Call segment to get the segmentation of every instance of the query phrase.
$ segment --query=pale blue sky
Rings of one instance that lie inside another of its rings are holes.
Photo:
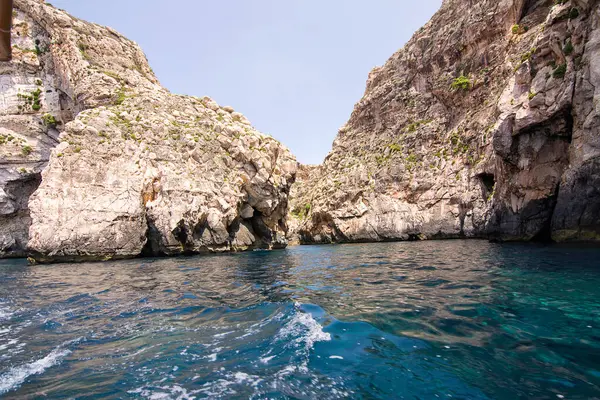
[[[320,163],[329,151],[338,129],[347,121],[355,104],[362,97],[369,71],[377,65],[381,65],[425,23],[441,5],[440,0],[222,0],[49,0],[52,4],[80,18],[112,27],[137,43],[142,47],[162,84],[174,93],[211,97],[221,105],[229,105],[247,116],[256,128],[275,137],[289,147],[302,163]]]

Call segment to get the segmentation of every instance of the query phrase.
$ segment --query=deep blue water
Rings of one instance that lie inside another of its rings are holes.
[[[27,267],[25,260],[0,261],[0,398],[134,398],[167,399],[217,398],[290,399],[600,399],[600,249],[489,243],[482,241],[433,241],[424,242],[297,247],[279,251],[180,258]]]

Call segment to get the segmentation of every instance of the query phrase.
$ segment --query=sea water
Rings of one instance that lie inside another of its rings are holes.
[[[418,242],[295,247],[278,251],[260,251],[238,254],[157,259],[141,259],[103,263],[28,266],[24,260],[0,261],[0,397],[26,399],[48,398],[233,399],[587,399],[600,398],[600,248],[488,243],[484,241],[432,241]]]

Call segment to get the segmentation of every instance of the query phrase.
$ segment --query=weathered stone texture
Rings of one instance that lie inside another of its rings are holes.
[[[289,151],[274,139],[256,131],[245,117],[230,107],[221,107],[210,99],[174,95],[161,87],[138,46],[111,29],[81,21],[38,0],[16,0],[17,19],[15,30],[24,29],[20,21],[27,21],[29,28],[15,44],[22,43],[26,51],[15,50],[15,60],[0,65],[3,88],[2,128],[15,137],[27,137],[27,152],[16,148],[15,141],[1,145],[3,166],[0,175],[0,217],[12,221],[0,231],[0,246],[9,256],[29,253],[39,261],[50,261],[121,258],[142,255],[162,255],[282,247],[286,245],[287,196],[295,177],[297,163]],[[19,90],[28,95],[38,87],[43,88],[34,108],[17,108]],[[18,180],[32,183],[18,192],[10,185]],[[32,171],[20,172],[14,170],[30,163]],[[47,115],[54,117],[57,123],[49,123]]]
[[[587,0],[562,2],[523,0],[446,0],[439,11],[408,43],[382,66],[374,69],[369,76],[364,97],[357,103],[348,123],[341,128],[330,152],[319,171],[300,183],[306,188],[294,189],[291,209],[310,208],[310,213],[292,214],[295,236],[302,242],[375,241],[432,238],[485,237],[503,240],[598,240],[600,223],[598,152],[600,141],[598,113],[599,59],[598,1]]]

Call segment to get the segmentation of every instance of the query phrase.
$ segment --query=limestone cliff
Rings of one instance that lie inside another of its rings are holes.
[[[82,21],[37,0],[15,0],[13,31],[13,60],[0,65],[0,256],[21,256],[29,254],[42,261],[97,259],[235,250],[285,246],[287,196],[295,177],[297,163],[288,150],[274,139],[256,131],[244,116],[209,99],[173,95],[161,87],[138,46],[111,29]]]
[[[332,149],[318,172],[303,179],[292,200],[291,215],[301,242],[374,241],[426,238],[482,237],[510,240],[552,239],[557,240],[600,240],[600,7],[597,0],[444,0],[440,10],[408,43],[382,66],[371,71],[364,96],[355,107],[348,123],[341,128]]]

